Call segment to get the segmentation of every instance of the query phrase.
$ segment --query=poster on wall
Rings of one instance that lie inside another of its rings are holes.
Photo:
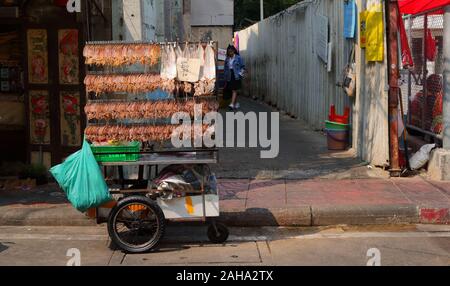
[[[61,144],[64,146],[81,146],[80,115],[80,96],[79,92],[74,92],[62,91],[60,94],[61,130]]]
[[[316,37],[315,44],[315,50],[320,59],[325,63],[328,63],[328,36],[329,32],[328,25],[328,18],[322,15],[318,15],[315,19],[316,34],[315,37]]]
[[[48,62],[47,39],[47,31],[43,29],[31,29],[27,31],[28,55],[28,79],[29,83],[34,84],[48,84]]]
[[[30,144],[50,144],[50,124],[49,101],[49,96],[48,91],[38,91],[34,90],[29,92],[30,120]]]
[[[62,30],[58,30],[58,47],[59,69],[59,84],[79,84],[79,66],[78,43],[78,30],[74,29],[64,29]]]

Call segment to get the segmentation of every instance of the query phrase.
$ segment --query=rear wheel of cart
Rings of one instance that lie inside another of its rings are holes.
[[[122,199],[112,211],[109,217],[108,224],[108,230],[110,238],[118,247],[127,252],[132,253],[140,253],[147,252],[155,248],[163,236],[165,231],[165,218],[163,212],[156,202],[148,198],[140,196],[135,196]]]
[[[229,236],[229,231],[226,225],[225,225],[221,223],[214,222],[208,227],[207,234],[207,235],[209,239],[212,243],[219,244],[226,242]]]

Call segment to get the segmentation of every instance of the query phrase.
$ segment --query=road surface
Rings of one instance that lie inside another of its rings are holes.
[[[204,227],[173,226],[169,228],[163,244],[157,252],[137,255],[125,254],[111,246],[104,226],[88,227],[0,227],[0,265],[54,265],[58,266],[71,265],[140,265],[160,265],[195,266],[199,265],[214,266],[231,266],[248,265],[252,266],[293,265],[352,265],[356,266],[375,265],[450,265],[450,226],[430,226],[420,225],[418,226],[353,227],[313,228],[232,228],[229,243],[222,245],[212,245],[206,241],[205,231]]]

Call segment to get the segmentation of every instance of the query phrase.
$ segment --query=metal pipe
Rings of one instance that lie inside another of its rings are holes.
[[[445,7],[444,20],[444,33],[443,46],[444,68],[444,90],[443,113],[444,128],[443,139],[443,148],[450,151],[450,5]]]
[[[203,44],[216,45],[217,41],[191,41],[185,42],[187,41],[177,42],[161,42],[143,41],[137,40],[139,41],[88,41],[87,40],[86,45],[116,45],[114,44],[121,45],[127,45],[144,44],[148,44],[171,45],[175,45],[194,44]]]
[[[420,132],[421,133],[429,136],[434,138],[438,140],[442,140],[443,138],[443,136],[432,132],[431,131],[423,130],[422,128],[412,125],[408,124],[406,125],[407,129],[408,129]]]
[[[260,0],[260,20],[263,21],[264,19],[264,1],[262,0]]]
[[[388,110],[389,124],[389,140],[390,162],[390,174],[392,177],[401,175],[401,171],[399,164],[399,152],[398,129],[398,117],[399,95],[399,87],[398,83],[399,79],[399,63],[398,40],[398,26],[399,8],[397,0],[389,0],[387,9],[388,33],[388,60],[389,92],[388,96],[389,106]]]
[[[426,119],[428,108],[428,100],[427,73],[428,73],[427,66],[427,41],[428,19],[428,15],[424,13],[424,21],[423,50],[423,60],[422,64],[423,72],[422,82],[423,90],[422,114],[421,118],[422,122],[421,126],[423,130],[427,129],[426,123]]]
[[[407,122],[408,124],[411,123],[411,108],[412,88],[412,70],[411,72],[412,66],[408,72],[408,84],[407,109],[408,107],[407,116]],[[412,35],[413,23],[413,19],[410,14],[408,18],[408,42],[410,47],[412,47]]]

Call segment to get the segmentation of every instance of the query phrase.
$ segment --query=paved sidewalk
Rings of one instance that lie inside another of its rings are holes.
[[[219,180],[221,199],[221,219],[233,226],[316,226],[346,224],[352,225],[365,224],[384,224],[421,223],[450,224],[450,183],[431,182],[418,177],[405,179],[316,180],[269,180],[227,179]],[[0,191],[0,225],[46,225],[77,226],[92,225],[96,223],[73,209],[67,202],[63,194],[54,184],[29,191]]]
[[[242,225],[284,225],[315,226],[345,224],[421,223],[429,223],[446,224],[450,222],[450,183],[430,182],[418,177],[405,179],[373,179],[351,180],[309,180],[305,181],[271,180],[267,181],[253,180],[220,180],[220,187],[222,200],[221,208],[230,223]]]

